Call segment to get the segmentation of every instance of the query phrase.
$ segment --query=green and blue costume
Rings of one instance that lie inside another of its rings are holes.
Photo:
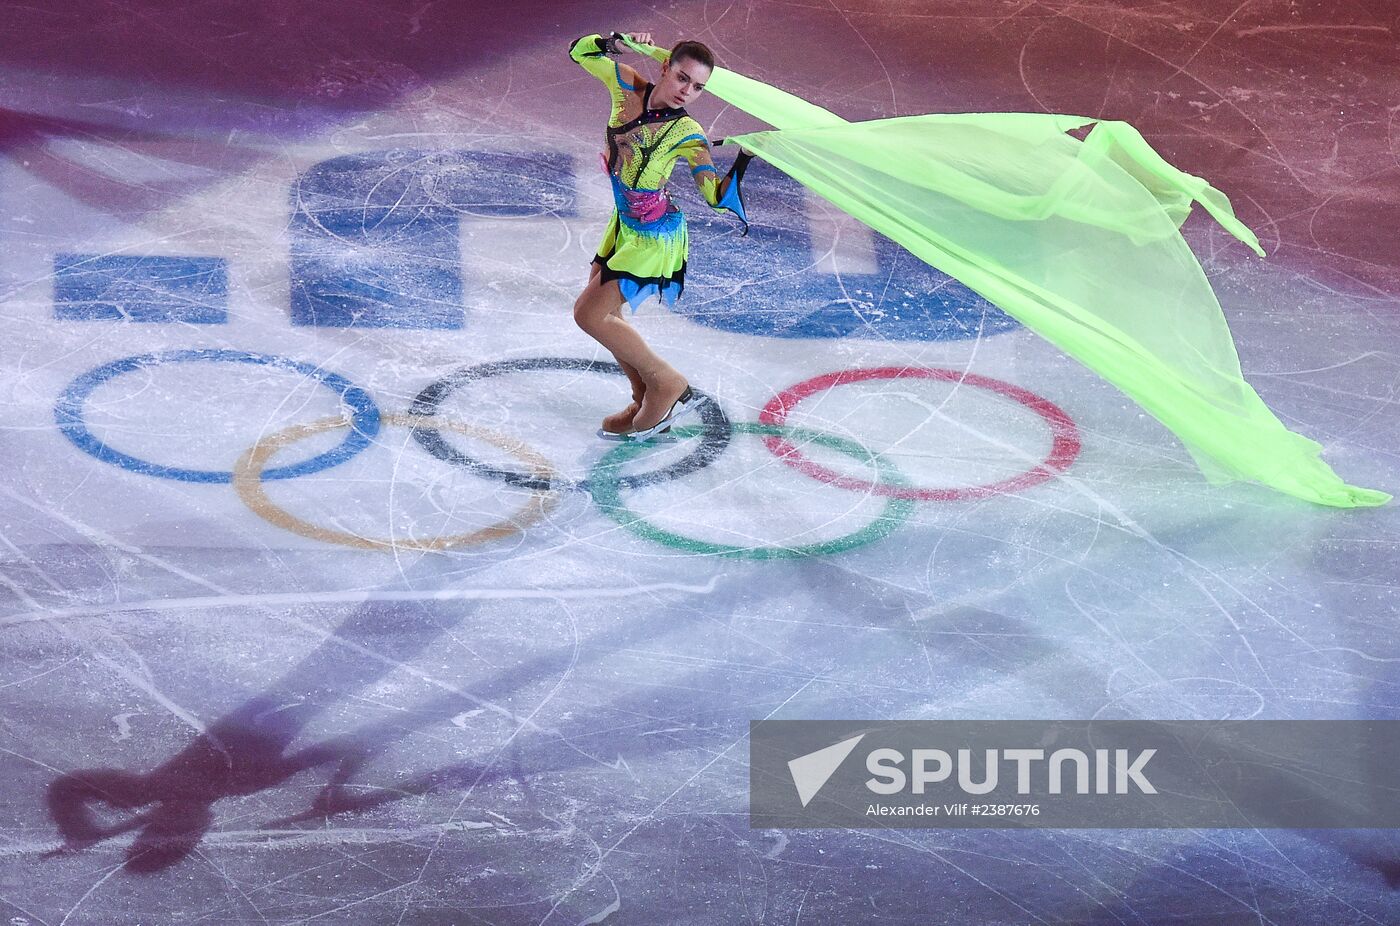
[[[688,237],[684,213],[672,202],[666,186],[676,162],[684,157],[701,197],[716,211],[729,210],[748,226],[740,192],[740,182],[750,157],[741,153],[722,180],[710,156],[710,145],[700,125],[682,109],[649,105],[654,86],[640,77],[630,84],[618,63],[608,57],[613,46],[595,33],[576,40],[569,50],[573,60],[604,83],[611,95],[612,107],[606,131],[607,150],[603,160],[614,192],[615,207],[593,261],[601,267],[601,281],[615,280],[633,311],[652,294],[671,306],[683,291],[688,249]]]

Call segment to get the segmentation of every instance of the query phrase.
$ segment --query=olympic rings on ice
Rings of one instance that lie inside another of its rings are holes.
[[[813,478],[839,487],[901,499],[921,501],[951,501],[976,499],[1023,490],[1041,483],[1068,469],[1081,451],[1079,432],[1072,419],[1054,403],[1025,389],[999,380],[960,370],[935,368],[888,367],[838,371],[809,379],[790,387],[769,401],[759,416],[760,423],[783,426],[794,407],[810,396],[837,386],[875,380],[912,379],[938,380],[982,389],[1015,401],[1038,414],[1052,434],[1052,448],[1040,464],[1014,476],[984,485],[944,488],[921,488],[883,482],[877,483],[843,475],[808,459],[791,443],[778,436],[764,438],[765,445],[784,462]]]
[[[429,385],[416,397],[409,414],[431,416],[438,412],[444,399],[454,390],[472,382],[513,372],[541,371],[575,371],[623,377],[623,370],[615,363],[568,357],[539,357],[490,362],[456,371]],[[684,458],[654,471],[630,474],[617,477],[624,488],[638,488],[680,478],[698,471],[713,462],[727,448],[731,435],[730,422],[718,403],[713,400],[702,404],[699,412],[702,424],[698,445]],[[480,475],[522,488],[550,488],[548,484],[542,486],[537,478],[528,474],[492,467],[469,456],[448,443],[435,428],[415,427],[413,435],[424,449],[438,459],[467,468]],[[554,487],[591,491],[590,480],[567,481],[555,476]]]
[[[512,517],[473,532],[422,539],[373,538],[317,525],[300,518],[273,503],[263,488],[263,468],[270,457],[279,449],[316,434],[349,426],[350,422],[343,418],[329,418],[308,424],[292,426],[262,438],[240,458],[234,469],[233,487],[247,506],[270,523],[307,538],[360,549],[438,551],[485,543],[518,533],[531,524],[539,521],[558,500],[558,493],[547,489],[554,475],[549,463],[539,454],[511,438],[482,429],[440,418],[403,414],[382,416],[380,424],[411,428],[426,427],[450,431],[487,442],[520,459],[536,480],[547,487],[534,490],[525,505]]]
[[[59,398],[55,411],[57,424],[68,439],[82,450],[99,459],[137,473],[175,480],[199,483],[229,483],[234,476],[231,472],[182,468],[150,462],[114,449],[92,434],[84,421],[84,410],[88,399],[99,386],[122,375],[144,368],[168,363],[207,361],[261,365],[300,373],[336,392],[351,414],[348,433],[341,444],[308,460],[271,469],[263,474],[263,479],[287,479],[319,472],[349,459],[369,445],[379,429],[380,410],[370,395],[344,378],[312,364],[275,356],[231,350],[200,349],[157,352],[120,359],[95,368],[74,380]]]
[[[541,357],[494,361],[457,370],[422,389],[406,414],[382,414],[370,395],[341,376],[305,362],[242,351],[206,349],[163,351],[123,358],[100,366],[76,378],[59,397],[54,417],[65,436],[87,454],[134,472],[196,483],[232,483],[240,498],[264,520],[307,538],[362,549],[436,551],[480,544],[511,535],[540,520],[566,488],[589,492],[602,512],[638,535],[687,553],[769,559],[840,553],[884,537],[910,517],[913,502],[966,500],[1019,491],[1040,484],[1069,468],[1081,450],[1079,432],[1071,418],[1053,402],[1020,387],[963,370],[897,367],[841,370],[814,377],[785,389],[766,404],[757,423],[732,423],[715,400],[702,404],[700,425],[674,429],[675,438],[697,439],[687,456],[653,471],[623,473],[623,466],[642,457],[650,443],[620,443],[604,454],[584,479],[563,479],[540,454],[505,435],[442,418],[438,411],[452,391],[476,381],[514,372],[557,371],[623,376],[618,364],[580,358]],[[145,461],[108,446],[89,430],[83,416],[90,397],[103,384],[144,367],[195,361],[253,364],[299,373],[336,392],[348,414],[287,428],[258,440],[229,472],[185,468]],[[913,486],[880,454],[848,439],[787,424],[791,412],[809,397],[841,385],[900,379],[927,379],[984,390],[1032,411],[1048,428],[1053,441],[1045,459],[1024,472],[988,484],[942,488]],[[423,539],[374,538],[313,524],[273,504],[262,483],[317,473],[344,462],[369,446],[383,425],[409,428],[416,442],[435,458],[531,493],[523,507],[512,516],[478,531]],[[848,535],[807,545],[740,547],[686,537],[649,523],[622,502],[622,493],[694,474],[715,461],[727,448],[734,434],[758,436],[769,450],[797,471],[832,486],[887,498],[887,504],[875,521]],[[313,435],[341,429],[348,431],[338,446],[300,462],[267,468],[276,451]],[[805,457],[796,442],[813,444],[874,465],[875,479],[845,475]],[[445,439],[444,431],[488,443],[521,461],[519,469],[502,469],[472,457]]]
[[[620,498],[624,481],[615,474],[619,468],[645,451],[651,445],[639,443],[620,443],[594,466],[592,479],[594,500],[602,512],[638,536],[687,553],[761,559],[793,558],[841,553],[886,537],[909,518],[914,506],[909,500],[889,498],[880,514],[865,527],[851,534],[822,542],[793,546],[742,547],[711,542],[685,536],[654,525],[627,508]],[[855,442],[822,432],[773,424],[733,423],[731,428],[738,433],[797,439],[829,448],[873,464],[881,474],[881,484],[897,484],[903,478],[891,464]],[[673,434],[679,438],[694,436],[700,430],[694,427],[675,428]]]

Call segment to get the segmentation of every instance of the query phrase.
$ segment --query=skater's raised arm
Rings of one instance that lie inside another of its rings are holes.
[[[605,38],[599,34],[591,34],[577,39],[570,47],[570,55],[573,60],[604,83],[615,98],[623,92],[636,92],[645,82],[633,68],[608,57],[620,54],[628,48],[619,38]],[[645,39],[649,45],[651,33],[633,33],[628,36],[639,43]]]

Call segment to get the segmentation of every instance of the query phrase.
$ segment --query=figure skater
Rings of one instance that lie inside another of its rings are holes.
[[[647,440],[698,408],[705,398],[692,392],[685,377],[655,353],[621,313],[623,302],[634,310],[652,294],[672,306],[683,290],[688,244],[685,217],[664,189],[677,159],[685,158],[701,196],[717,211],[728,209],[748,225],[740,196],[740,180],[752,156],[742,149],[727,175],[721,180],[712,161],[705,133],[684,108],[700,95],[715,63],[711,51],[700,42],[682,41],[673,47],[669,61],[662,64],[660,81],[653,84],[629,66],[608,58],[626,49],[616,31],[609,39],[595,33],[576,40],[570,48],[571,58],[607,86],[613,103],[606,131],[607,151],[602,157],[613,188],[616,207],[595,255],[589,281],[574,305],[574,320],[582,329],[610,351],[631,382],[632,401],[624,410],[604,418],[599,435],[605,438]],[[650,33],[632,33],[627,37],[639,44],[651,44]]]

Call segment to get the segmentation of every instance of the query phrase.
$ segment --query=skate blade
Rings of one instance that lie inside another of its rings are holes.
[[[666,429],[649,438],[638,438],[632,432],[622,433],[609,432],[600,428],[597,432],[597,436],[603,440],[616,443],[650,443],[654,444],[673,443],[679,440],[669,433],[670,427],[669,424]]]

